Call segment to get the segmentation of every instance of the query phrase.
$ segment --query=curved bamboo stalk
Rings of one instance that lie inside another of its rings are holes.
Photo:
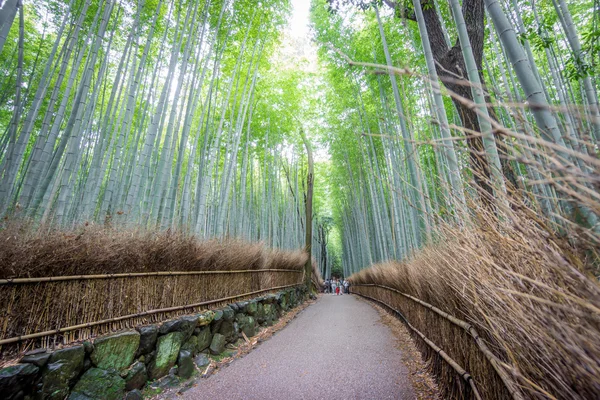
[[[472,337],[479,348],[496,372],[511,395],[514,400],[522,400],[523,398],[519,392],[515,389],[515,382],[513,382],[502,368],[504,362],[498,358],[495,354],[493,354],[487,345],[479,335],[476,329],[470,324],[451,315],[436,307],[417,298],[393,288],[377,284],[356,284],[355,286],[368,286],[379,287],[401,295],[419,304],[424,307],[429,309],[459,327],[465,330]]]
[[[26,340],[38,338],[72,331],[91,327],[125,320],[159,313],[176,311],[198,307],[246,297],[266,292],[299,286],[302,284],[293,284],[289,285],[281,286],[255,291],[243,294],[192,304],[182,306],[178,306],[160,309],[150,310],[135,314],[131,314],[114,318],[81,324],[42,332],[9,338],[0,340],[0,346],[6,344],[20,342]]]
[[[453,359],[438,346],[412,325],[410,323],[403,314],[386,303],[382,301],[363,294],[357,293],[359,295],[383,305],[396,313],[412,331],[416,333],[424,342],[452,367],[471,388],[473,395],[477,400],[481,400],[481,397],[478,391],[473,377]],[[357,286],[368,286],[366,285],[354,285]],[[372,285],[376,287],[380,285]]]

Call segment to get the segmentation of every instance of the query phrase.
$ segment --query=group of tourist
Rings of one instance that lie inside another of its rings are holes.
[[[333,295],[341,295],[344,293],[349,294],[349,287],[350,285],[348,281],[344,279],[326,279],[325,284],[324,292],[329,293]]]

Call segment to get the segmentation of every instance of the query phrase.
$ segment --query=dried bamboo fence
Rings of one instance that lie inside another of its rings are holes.
[[[252,297],[272,291],[299,285],[303,282],[303,263],[298,263],[295,268],[268,268],[268,263],[262,269],[135,273],[87,275],[7,279],[0,280],[0,343],[3,359],[14,354],[37,346],[48,347],[85,339],[112,331],[160,321],[180,315],[196,312],[203,309],[218,307],[227,303]]]
[[[352,289],[354,293],[382,304],[399,315],[418,339],[418,344],[434,375],[446,382],[451,382],[451,385],[444,385],[444,398],[463,399],[511,399],[519,400],[523,398],[517,389],[517,385],[503,368],[504,363],[493,354],[472,325],[453,316],[415,297],[386,286],[377,284],[353,284]],[[430,336],[426,336],[421,332],[426,330]]]

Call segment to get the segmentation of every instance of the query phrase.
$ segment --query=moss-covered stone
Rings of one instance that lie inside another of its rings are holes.
[[[180,382],[178,378],[176,376],[169,374],[158,381],[152,384],[153,387],[161,390],[178,386]]]
[[[234,322],[233,325],[234,329],[234,333],[233,337],[228,340],[231,342],[235,342],[241,335],[241,330],[239,324],[236,322]]]
[[[199,355],[195,357],[194,362],[198,368],[203,368],[210,364],[210,358],[205,354],[199,354]]]
[[[251,337],[255,335],[256,333],[255,328],[256,330],[256,324],[254,319],[252,316],[248,316],[244,321],[244,322],[241,326],[242,331],[247,337]]]
[[[85,355],[84,349],[83,345],[76,345],[74,346],[58,350],[53,353],[52,354],[49,361],[50,363],[54,363],[59,361],[63,361],[70,364],[75,366],[83,364],[83,359]]]
[[[226,339],[224,335],[217,333],[213,336],[212,342],[211,340],[210,350],[211,354],[216,355],[220,354],[224,350],[226,342]]]
[[[262,303],[258,303],[257,306],[257,311],[255,315],[255,317],[258,323],[261,324],[265,321],[265,313],[264,304]]]
[[[241,337],[241,332],[250,337],[255,335],[257,326],[262,322],[272,324],[283,312],[305,301],[308,295],[306,291],[298,290],[286,290],[273,295],[267,295],[260,301],[255,300],[241,302],[225,307],[220,310],[182,317],[166,322],[160,326],[147,326],[138,328],[139,332],[126,332],[97,339],[94,344],[86,343],[84,351],[83,346],[61,350],[52,355],[40,353],[23,358],[29,365],[40,367],[42,374],[38,373],[32,385],[40,382],[41,393],[40,398],[64,399],[79,376],[101,370],[124,381],[128,391],[143,387],[147,379],[155,379],[166,376],[178,363],[177,374],[186,379],[195,369],[194,355],[203,351],[221,357],[225,356],[226,344]],[[77,383],[78,391],[73,390],[71,399],[91,399]],[[136,362],[129,370],[125,370],[141,354],[146,360]],[[93,362],[93,368],[87,370],[83,367],[84,361]],[[202,354],[198,365],[206,366],[206,356]],[[18,396],[27,397],[28,393],[21,391]],[[1,398],[7,397],[0,387]],[[125,388],[119,396],[124,396]],[[109,398],[105,395],[101,398]]]
[[[159,334],[162,335],[173,332],[182,332],[184,340],[187,340],[192,334],[197,325],[199,319],[199,315],[194,315],[190,316],[184,316],[173,320],[167,321],[162,324],[159,329]]]
[[[289,300],[289,307],[292,308],[296,307],[298,298],[297,297],[296,292],[297,291],[293,290],[291,291],[290,291],[288,296]]]
[[[140,341],[138,350],[137,355],[145,355],[153,351],[155,347],[157,339],[158,333],[158,327],[155,325],[148,325],[146,326],[141,326],[136,328],[140,334]]]
[[[170,369],[175,365],[183,340],[184,334],[181,332],[172,332],[170,333],[159,337],[157,343],[156,355],[150,363],[148,367],[148,375],[150,379],[157,379],[167,374]]]
[[[25,354],[25,355],[20,361],[20,363],[28,363],[33,364],[38,367],[43,367],[49,360],[52,354],[47,352],[43,351],[45,352],[39,352],[32,354]]]
[[[84,363],[82,372],[84,372],[88,370],[93,367],[93,365],[90,359],[86,357],[84,360]]]
[[[251,300],[245,308],[245,313],[253,316],[256,315],[258,309],[257,302]]]
[[[287,310],[288,308],[288,298],[287,294],[284,294],[280,297],[279,304],[283,310]]]
[[[129,370],[125,379],[126,385],[126,390],[129,391],[143,388],[148,378],[145,363],[138,361],[133,364]]]
[[[72,390],[69,400],[118,400],[122,399],[125,393],[125,380],[121,378],[117,372],[104,370],[99,368],[90,368],[81,378]]]
[[[79,375],[83,368],[85,352],[83,345],[79,345],[68,348],[55,351],[50,358],[49,363],[43,368],[42,391],[42,398],[53,400],[58,399],[63,400],[69,392],[69,387],[74,384],[76,379]]]
[[[201,329],[197,336],[198,343],[197,344],[197,350],[196,352],[198,353],[206,349],[210,346],[212,339],[212,335],[211,330],[209,326],[206,326],[202,328]]]
[[[94,345],[94,350],[90,356],[93,365],[100,369],[121,371],[129,366],[133,361],[140,342],[140,334],[136,331],[132,330],[113,335],[102,337],[95,340]]]
[[[240,312],[235,315],[235,319],[234,320],[239,323],[240,322],[246,317],[246,314]]]
[[[255,336],[256,321],[253,317],[245,314],[238,313],[236,316],[236,321],[239,325],[240,331],[244,333],[248,337]]]
[[[223,317],[223,310],[215,310],[214,312],[213,321],[218,321],[222,319]]]
[[[39,370],[38,366],[31,364],[18,364],[1,369],[0,370],[0,393],[3,399],[10,400],[16,400],[22,398],[32,387]]]
[[[192,356],[194,356],[199,351],[197,350],[198,344],[198,337],[196,336],[192,336],[181,346],[181,350],[189,351]]]
[[[228,306],[223,308],[223,319],[227,321],[233,321],[235,314],[234,310],[230,307]]]
[[[83,344],[85,353],[87,354],[91,354],[93,351],[94,350],[94,346],[92,342],[88,341],[84,341]]]
[[[268,325],[272,325],[274,321],[276,318],[275,314],[276,312],[276,307],[272,304],[265,304],[264,307],[264,320]]]
[[[154,359],[156,355],[156,350],[153,350],[153,351],[149,353],[144,356],[144,360],[143,362],[148,366]]]
[[[224,320],[218,332],[226,338],[226,341],[231,341],[235,339],[236,337],[236,333],[233,322],[228,320]]]
[[[222,318],[218,320],[214,320],[210,325],[212,334],[218,333],[222,324],[224,321],[224,319]]]
[[[189,351],[185,350],[180,350],[177,362],[178,366],[177,375],[184,379],[187,379],[191,377],[195,370],[194,364],[192,359],[192,355]]]
[[[198,327],[202,327],[208,325],[212,322],[215,317],[215,313],[212,311],[208,311],[206,312],[198,315],[197,325]]]

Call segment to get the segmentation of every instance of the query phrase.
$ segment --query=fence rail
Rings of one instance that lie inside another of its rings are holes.
[[[357,294],[382,305],[396,313],[406,324],[412,331],[416,334],[436,353],[467,383],[471,389],[473,396],[476,400],[481,400],[481,395],[480,395],[475,382],[472,376],[459,364],[446,353],[443,349],[438,346],[410,323],[402,313],[386,303],[373,297],[364,294],[358,293]]]
[[[67,332],[79,329],[86,328],[109,323],[155,314],[190,309],[243,298],[271,291],[279,290],[299,286],[299,283],[290,285],[275,287],[223,298],[175,307],[166,308],[146,311],[136,314],[126,315],[106,320],[96,321],[78,325],[42,332],[0,340],[0,345],[20,342],[25,340],[38,338]]]
[[[391,293],[399,295],[407,299],[425,309],[429,310],[444,319],[463,330],[470,336],[480,352],[490,364],[513,400],[522,400],[523,398],[517,388],[517,384],[506,372],[503,368],[506,365],[495,355],[492,352],[474,327],[467,322],[459,319],[430,304],[415,297],[388,286],[376,284],[353,284],[354,292],[359,295],[370,299],[382,304],[395,312],[405,321],[409,328],[415,332],[423,341],[437,353],[464,379],[466,371],[458,363],[445,353],[441,355],[442,349],[429,339],[409,322],[404,313],[387,303],[379,299],[356,290],[356,288],[365,287],[370,287],[383,289]],[[473,387],[475,397],[479,399],[479,394],[471,381],[465,380]]]
[[[39,346],[50,347],[58,343],[66,344],[75,341],[83,340],[115,330],[129,328],[142,324],[154,323],[183,314],[200,311],[208,306],[218,307],[232,301],[244,299],[264,293],[297,286],[303,283],[303,269],[274,269],[202,271],[174,271],[93,275],[82,275],[30,278],[0,279],[0,358],[5,359],[20,351]]]
[[[167,271],[143,273],[129,273],[107,274],[85,275],[78,275],[31,278],[16,278],[0,279],[0,285],[22,284],[48,282],[54,282],[76,280],[113,279],[118,278],[146,277],[149,276],[173,276],[196,275],[212,275],[238,273],[254,273],[277,272],[287,272],[302,273],[302,270],[282,269],[260,269],[258,270],[243,270],[221,271]]]

